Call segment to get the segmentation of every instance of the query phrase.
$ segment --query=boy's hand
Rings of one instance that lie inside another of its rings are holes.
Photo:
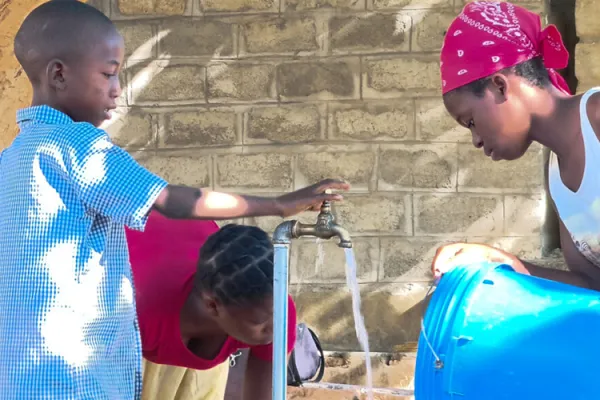
[[[440,279],[442,275],[458,265],[464,265],[483,261],[503,263],[512,265],[516,262],[509,254],[499,249],[484,244],[472,243],[455,243],[442,246],[437,250],[432,263],[432,273],[436,281]]]
[[[347,190],[351,187],[347,182],[333,179],[325,179],[318,183],[284,195],[277,197],[276,201],[279,213],[283,217],[288,217],[309,210],[318,212],[324,201],[339,201],[344,198],[339,194],[335,194],[325,193],[329,190]]]

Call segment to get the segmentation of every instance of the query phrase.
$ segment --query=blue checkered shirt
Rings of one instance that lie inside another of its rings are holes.
[[[127,152],[112,144],[106,132],[88,123],[75,123],[66,115],[46,105],[19,110],[17,116],[20,132],[10,147],[4,150],[0,158],[0,399],[104,400],[137,399],[141,391],[141,350],[130,264],[124,228],[143,229],[149,209],[167,182],[141,167]]]

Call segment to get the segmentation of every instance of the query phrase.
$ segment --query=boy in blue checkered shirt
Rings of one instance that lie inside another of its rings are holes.
[[[275,198],[256,197],[219,193],[201,189],[170,185],[138,164],[127,152],[112,144],[106,133],[97,127],[109,117],[121,92],[118,76],[124,59],[123,40],[109,19],[92,7],[76,1],[51,1],[35,9],[25,20],[15,38],[15,53],[33,87],[32,107],[19,110],[17,117],[20,133],[0,157],[0,322],[0,391],[2,399],[74,399],[115,400],[140,398],[141,352],[135,312],[134,293],[124,228],[143,229],[148,213],[153,208],[170,218],[227,219],[248,216],[278,215],[287,216],[319,207],[323,200],[340,200],[341,196],[325,194],[326,189],[348,189],[346,182],[330,180]]]

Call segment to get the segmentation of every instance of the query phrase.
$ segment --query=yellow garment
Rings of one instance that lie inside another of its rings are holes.
[[[143,379],[142,400],[223,400],[225,395],[229,371],[229,360],[209,370],[197,370],[173,366],[163,365],[153,363],[144,359],[143,362]]]

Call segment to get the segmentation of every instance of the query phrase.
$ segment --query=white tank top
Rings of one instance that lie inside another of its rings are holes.
[[[600,268],[600,143],[590,123],[587,113],[587,103],[590,96],[595,93],[600,91],[600,86],[589,90],[583,95],[580,105],[580,112],[581,128],[585,150],[585,163],[583,177],[579,188],[575,193],[566,187],[562,181],[557,158],[555,154],[551,153],[549,163],[549,188],[550,194],[557,208],[558,214],[565,225],[579,251],[593,264]]]

